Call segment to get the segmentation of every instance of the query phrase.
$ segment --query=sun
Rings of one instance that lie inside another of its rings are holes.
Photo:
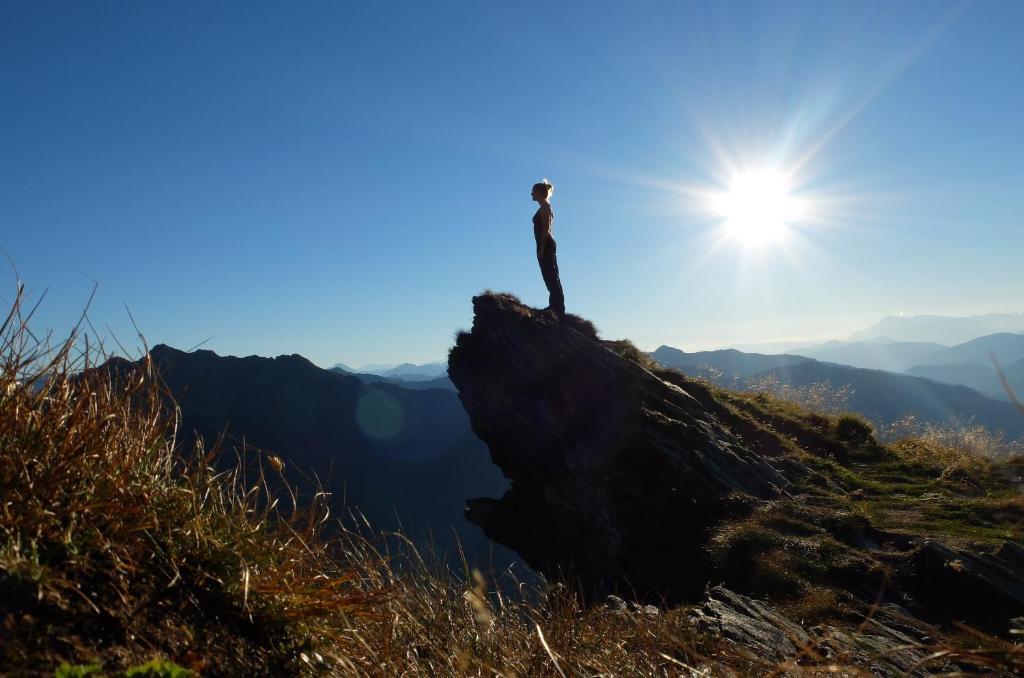
[[[723,220],[724,233],[731,239],[750,246],[762,245],[783,240],[794,222],[804,216],[805,206],[802,201],[790,194],[790,187],[785,175],[779,172],[768,170],[752,170],[735,174],[729,183],[727,192],[712,195],[712,211]]]

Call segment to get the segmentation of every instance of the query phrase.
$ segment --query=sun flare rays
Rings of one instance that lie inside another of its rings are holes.
[[[722,224],[727,237],[748,246],[757,246],[784,239],[791,225],[807,215],[808,207],[805,201],[792,195],[789,183],[783,173],[762,169],[742,171],[732,178],[726,191],[712,194],[708,206],[711,212],[723,220]]]

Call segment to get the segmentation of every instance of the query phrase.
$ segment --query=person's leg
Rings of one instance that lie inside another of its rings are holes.
[[[541,263],[542,275],[546,286],[549,292],[549,307],[559,315],[564,315],[565,311],[564,302],[564,296],[560,280],[557,263],[556,248],[553,242],[551,242]]]

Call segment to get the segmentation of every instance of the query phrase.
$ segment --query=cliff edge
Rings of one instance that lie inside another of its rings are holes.
[[[1008,638],[1024,621],[1024,459],[986,459],[925,438],[878,443],[868,422],[856,414],[820,414],[764,394],[730,392],[659,366],[628,342],[602,340],[591,323],[570,314],[560,323],[553,315],[525,306],[509,294],[486,293],[474,298],[473,329],[459,335],[449,357],[449,372],[476,433],[512,486],[502,497],[469,499],[465,517],[549,578],[575,586],[593,601],[611,594],[639,600],[704,604],[697,621],[755,616],[819,621],[829,634],[849,631],[868,616],[879,631],[878,652],[967,623]],[[747,595],[769,601],[763,609]],[[899,671],[915,664],[909,655]]]
[[[500,499],[480,498],[469,500],[465,515],[491,538],[517,551],[532,567],[550,576],[575,579],[591,594],[629,589],[643,596],[654,594],[672,598],[703,593],[707,573],[704,547],[712,527],[742,507],[748,497],[767,499],[780,495],[803,470],[791,464],[785,474],[723,424],[708,407],[684,389],[653,374],[644,355],[626,343],[601,341],[589,322],[570,315],[560,323],[552,315],[526,307],[510,295],[484,294],[475,298],[473,331],[461,334],[449,357],[449,374],[470,417],[474,432],[488,445],[493,460],[511,481],[511,489]]]

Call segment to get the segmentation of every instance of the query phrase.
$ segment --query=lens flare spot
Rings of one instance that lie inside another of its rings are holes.
[[[370,390],[359,397],[356,407],[356,421],[361,431],[368,437],[379,440],[387,440],[395,438],[402,432],[405,422],[404,408],[398,399],[381,390]]]

